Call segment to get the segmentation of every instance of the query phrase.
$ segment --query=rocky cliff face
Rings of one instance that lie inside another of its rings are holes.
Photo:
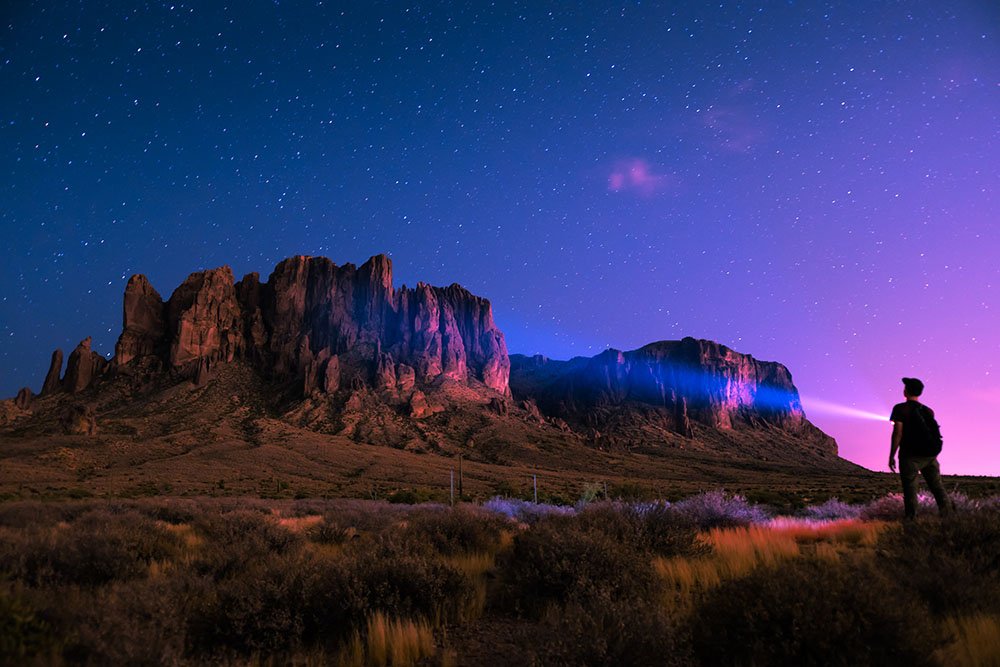
[[[544,414],[563,419],[572,424],[607,431],[624,422],[653,418],[666,428],[680,435],[691,436],[698,425],[724,432],[752,428],[777,428],[786,432],[824,439],[823,447],[836,455],[835,441],[824,436],[807,421],[789,371],[780,363],[759,361],[714,342],[686,338],[680,341],[662,341],[628,352],[608,350],[592,358],[578,358],[568,361],[555,361],[540,357],[512,356],[511,384],[514,397],[535,402]]]
[[[214,365],[244,358],[269,378],[297,381],[304,394],[336,392],[344,386],[405,393],[446,379],[508,395],[509,362],[503,334],[494,323],[490,303],[457,285],[441,288],[420,283],[414,289],[393,288],[391,260],[379,254],[357,268],[352,264],[338,266],[324,257],[292,257],[279,263],[264,284],[254,272],[236,283],[229,266],[191,274],[165,302],[142,274],[131,277],[125,290],[122,330],[110,368],[113,372],[132,373],[163,369],[191,376],[199,385],[207,380]],[[108,371],[106,360],[91,351],[89,337],[70,355],[65,378],[59,381],[62,353],[55,352],[42,393],[64,390],[75,394],[90,387]]]
[[[236,281],[229,266],[193,273],[164,300],[143,275],[132,276],[125,288],[122,331],[110,363],[93,351],[88,337],[70,353],[62,378],[63,353],[55,352],[38,402],[27,392],[11,403],[9,413],[20,415],[57,404],[73,403],[67,429],[75,433],[96,433],[96,414],[84,413],[92,405],[114,405],[139,391],[169,391],[181,381],[224,388],[229,398],[242,390],[231,379],[242,373],[260,383],[262,401],[279,408],[283,419],[299,427],[345,435],[358,441],[420,447],[471,447],[472,435],[492,423],[500,433],[540,434],[602,448],[671,447],[765,458],[780,450],[789,461],[804,454],[826,457],[837,452],[835,443],[806,421],[789,371],[781,364],[759,361],[713,342],[691,339],[654,343],[633,351],[608,350],[594,357],[555,362],[541,357],[508,356],[504,335],[495,324],[490,303],[458,285],[394,287],[391,261],[381,254],[360,265],[337,265],[325,257],[296,256],[279,262],[265,282],[254,272]]]

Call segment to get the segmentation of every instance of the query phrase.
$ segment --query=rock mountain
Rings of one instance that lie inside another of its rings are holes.
[[[537,432],[607,450],[680,448],[765,458],[836,458],[836,442],[807,422],[789,371],[782,364],[759,361],[713,342],[691,339],[657,342],[633,351],[608,350],[594,357],[559,361],[508,354],[504,336],[494,321],[490,302],[456,284],[446,287],[393,287],[391,259],[381,254],[360,265],[337,265],[327,258],[298,256],[280,262],[264,283],[255,272],[236,282],[229,266],[191,274],[165,301],[144,275],[133,275],[124,290],[123,329],[110,362],[92,349],[88,337],[71,352],[62,373],[63,352],[55,350],[38,399],[26,388],[3,411],[8,423],[32,412],[62,410],[62,420],[74,433],[96,433],[103,411],[122,410],[131,402],[181,385],[196,389],[228,381],[237,395],[252,376],[260,384],[262,409],[298,427],[411,449],[471,448],[486,429],[491,442],[506,439],[532,440]],[[250,373],[237,383],[232,368]]]

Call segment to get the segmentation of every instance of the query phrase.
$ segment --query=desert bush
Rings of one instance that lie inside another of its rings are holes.
[[[309,540],[321,544],[343,544],[349,540],[355,533],[352,528],[342,525],[334,515],[328,514],[320,521],[308,529],[306,533]]]
[[[611,599],[632,600],[650,600],[659,589],[659,579],[654,577],[651,562],[648,556],[600,531],[582,529],[571,517],[551,517],[516,536],[511,549],[500,558],[500,574],[503,584],[501,596],[503,605],[518,613],[538,617],[552,604],[580,603],[586,606]]]
[[[597,605],[571,604],[564,608],[555,608],[538,623],[525,628],[518,642],[534,656],[538,664],[553,665],[585,665],[589,666],[654,665],[665,667],[691,664],[687,644],[667,616],[663,608],[657,605],[637,605],[630,601],[608,599]]]
[[[84,586],[97,586],[116,580],[126,580],[145,575],[151,561],[170,559],[182,548],[179,539],[159,526],[152,520],[136,512],[111,514],[104,510],[91,510],[67,527],[41,528],[12,532],[0,547],[0,572],[7,572],[10,577],[33,586],[68,584]]]
[[[696,541],[697,527],[688,515],[673,510],[668,503],[627,503],[610,502],[591,504],[577,514],[576,524],[582,530],[600,532],[615,540],[641,551],[663,556],[694,555],[704,550]]]
[[[94,590],[52,589],[46,592],[48,618],[57,625],[64,640],[60,657],[69,664],[154,666],[180,663],[184,656],[185,618],[187,597],[175,578],[157,577],[114,583]]]
[[[206,513],[195,520],[196,531],[205,538],[205,545],[193,556],[192,567],[196,573],[210,575],[218,579],[224,578],[245,568],[248,564],[273,554],[281,554],[296,551],[304,545],[304,538],[281,526],[273,515],[241,510],[219,515]]]
[[[989,511],[974,511],[955,515],[951,517],[906,525],[905,529],[886,533],[879,542],[881,562],[890,574],[918,592],[936,614],[1000,612],[1000,513]]]
[[[855,519],[859,517],[862,511],[860,506],[843,502],[836,498],[832,498],[819,505],[808,506],[799,511],[799,515],[810,520],[819,521],[827,521],[845,519]]]
[[[61,644],[55,631],[34,606],[18,591],[7,584],[0,586],[0,664],[12,665],[29,663],[36,658],[57,654]]]
[[[394,536],[380,536],[372,542],[351,549],[345,556],[343,564],[348,587],[345,593],[347,616],[351,623],[359,623],[371,613],[380,611],[388,614],[412,618],[438,619],[457,614],[458,610],[467,607],[475,593],[472,582],[460,572],[449,566],[427,545],[422,545]]]
[[[492,513],[480,511],[467,507],[453,509],[443,508],[431,509],[416,513],[411,517],[404,531],[404,539],[420,542],[425,542],[438,552],[445,555],[478,552],[494,552],[499,548],[504,532],[510,529],[509,521]]]
[[[743,496],[730,494],[720,490],[705,492],[682,500],[672,505],[675,511],[705,529],[717,527],[740,526],[766,522],[770,517],[769,512],[761,506],[748,503]]]
[[[725,582],[711,591],[692,612],[690,628],[694,653],[701,663],[716,665],[931,665],[937,635],[927,610],[917,598],[874,569],[861,565],[832,564],[811,560],[796,560],[774,567],[759,568],[743,578]]]
[[[264,654],[286,654],[301,644],[306,628],[306,584],[310,567],[300,554],[281,554],[271,553],[247,563],[245,568],[209,583],[205,582],[195,596],[187,620],[187,634],[189,650],[196,654],[214,656]]]
[[[891,493],[873,500],[865,505],[861,510],[860,517],[865,520],[898,520],[904,518],[904,501],[901,493]],[[937,513],[936,503],[930,492],[922,491],[918,493],[918,502],[917,511],[918,515],[932,513]]]
[[[566,516],[576,514],[573,507],[540,503],[535,503],[514,498],[506,498],[497,496],[487,501],[483,505],[484,509],[524,523],[533,523],[549,516]]]

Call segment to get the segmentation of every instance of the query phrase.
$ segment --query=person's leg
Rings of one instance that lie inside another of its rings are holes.
[[[920,470],[930,490],[935,498],[939,512],[943,516],[949,514],[951,510],[950,500],[948,497],[941,478],[939,464],[936,458],[934,458]]]
[[[919,470],[919,466],[915,465],[912,459],[900,457],[899,462],[899,471],[903,488],[904,510],[905,519],[915,519],[917,506],[917,499],[916,480]]]

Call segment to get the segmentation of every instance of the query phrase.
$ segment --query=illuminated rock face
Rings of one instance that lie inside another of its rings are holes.
[[[540,357],[513,356],[511,384],[515,397],[533,400],[545,414],[600,428],[629,420],[629,414],[649,415],[651,410],[676,433],[691,435],[693,423],[724,431],[746,427],[759,428],[776,427],[790,432],[815,429],[805,419],[798,393],[787,368],[780,363],[760,361],[711,341],[686,338],[680,341],[661,341],[627,352],[610,349],[592,358],[578,358],[568,361],[555,361]]]
[[[171,369],[193,370],[240,358],[249,360],[271,377],[298,379],[305,395],[316,391],[332,394],[342,387],[367,386],[378,390],[405,391],[442,380],[482,385],[502,394],[508,394],[509,361],[503,334],[494,323],[490,303],[457,285],[441,288],[420,283],[413,289],[393,287],[391,260],[379,254],[358,267],[351,264],[340,266],[323,257],[292,257],[279,263],[264,284],[256,274],[249,274],[236,284],[229,266],[191,274],[164,304],[144,276],[133,276],[125,291],[124,328],[116,347],[115,366],[123,368],[152,356]]]

